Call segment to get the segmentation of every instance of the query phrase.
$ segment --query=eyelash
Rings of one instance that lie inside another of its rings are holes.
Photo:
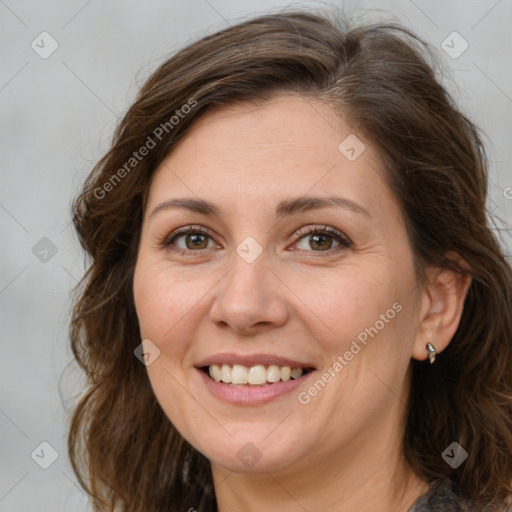
[[[331,254],[340,250],[346,249],[352,247],[352,242],[338,231],[325,225],[323,226],[309,226],[298,229],[294,233],[298,238],[294,243],[298,242],[305,237],[315,235],[327,235],[337,241],[340,245],[336,247],[323,251],[308,250],[307,252],[322,253],[326,253]],[[196,227],[190,225],[178,229],[168,235],[160,245],[164,248],[169,248],[181,236],[191,234],[200,234],[213,238],[209,230],[200,226]],[[181,251],[183,253],[187,252],[191,253],[196,252],[201,252],[201,250],[193,251],[195,250],[185,249],[175,247],[171,250]]]
[[[341,233],[333,228],[323,225],[321,226],[308,226],[298,229],[294,233],[298,237],[295,243],[296,243],[305,237],[319,234],[322,235],[327,235],[332,238],[339,242],[340,246],[324,251],[307,251],[310,252],[318,252],[320,253],[325,252],[330,253],[335,252],[338,250],[350,248],[352,245],[351,241],[345,236]]]

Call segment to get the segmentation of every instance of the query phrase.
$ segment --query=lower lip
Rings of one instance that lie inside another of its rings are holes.
[[[207,388],[214,396],[232,404],[243,405],[257,405],[266,403],[285,395],[295,390],[305,382],[314,372],[313,370],[297,379],[293,379],[285,382],[283,381],[261,386],[243,385],[238,386],[216,381],[208,376],[204,371],[198,370]]]

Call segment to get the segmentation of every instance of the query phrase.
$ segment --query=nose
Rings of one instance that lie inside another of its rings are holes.
[[[223,329],[229,326],[232,330],[241,335],[251,335],[269,329],[281,326],[287,321],[289,310],[286,298],[286,288],[267,264],[266,259],[260,256],[255,262],[248,263],[234,253],[231,269],[215,288],[215,295],[210,311],[210,320]]]

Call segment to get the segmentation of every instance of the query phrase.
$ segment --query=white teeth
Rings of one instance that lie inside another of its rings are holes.
[[[280,377],[282,381],[286,381],[290,380],[291,376],[291,368],[289,367],[281,367],[280,373]]]
[[[303,368],[291,368],[287,366],[270,365],[266,367],[263,365],[256,365],[249,368],[243,365],[236,364],[232,366],[225,364],[220,365],[214,364],[209,366],[209,374],[212,379],[218,382],[222,381],[227,384],[240,385],[246,384],[258,386],[281,381],[285,382],[291,379],[297,379],[303,375]]]
[[[212,378],[216,381],[218,382],[222,380],[222,375],[221,368],[217,365],[211,365],[209,368],[209,373]]]
[[[275,365],[270,365],[267,370],[267,381],[272,383],[276,382],[280,380],[280,370],[279,366]]]
[[[231,374],[231,383],[236,384],[247,384],[248,380],[248,372],[246,367],[241,365],[237,365],[235,364],[232,369]]]
[[[228,364],[224,364],[222,365],[221,374],[221,378],[222,382],[227,383],[231,383],[231,368]]]
[[[267,377],[267,372],[266,368],[262,365],[258,365],[251,367],[248,373],[248,380],[249,384],[256,385],[261,385],[266,383]]]

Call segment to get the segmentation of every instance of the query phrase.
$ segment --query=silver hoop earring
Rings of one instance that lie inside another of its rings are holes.
[[[433,364],[435,360],[437,353],[435,348],[433,344],[429,342],[426,344],[426,348],[428,352],[428,356],[430,364]]]

